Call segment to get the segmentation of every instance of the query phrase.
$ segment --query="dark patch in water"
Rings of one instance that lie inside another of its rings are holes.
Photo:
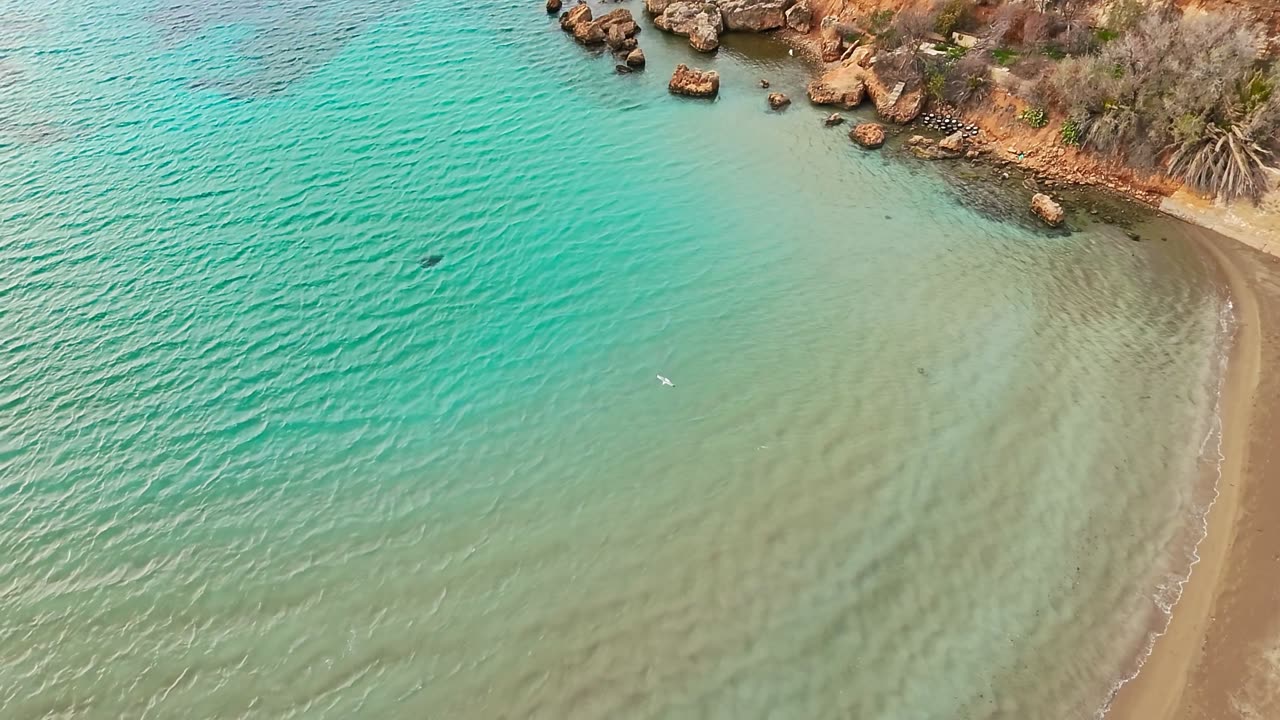
[[[193,82],[191,87],[214,90],[233,97],[251,99],[277,94],[309,76],[338,56],[347,45],[367,28],[410,6],[409,0],[375,0],[355,6],[347,0],[280,0],[274,3],[255,0],[171,0],[148,18],[158,28],[162,42],[166,47],[174,47],[198,38],[215,29],[232,27],[246,29],[250,32],[236,47],[237,60],[248,71],[221,77],[203,77]]]
[[[430,255],[426,255],[420,259],[419,263],[422,268],[427,269],[434,267],[442,261],[444,256],[439,254],[434,254]]]

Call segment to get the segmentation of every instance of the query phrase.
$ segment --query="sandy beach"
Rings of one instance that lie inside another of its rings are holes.
[[[1280,504],[1274,424],[1280,416],[1280,379],[1273,370],[1280,365],[1280,258],[1197,228],[1192,230],[1219,264],[1233,299],[1237,330],[1229,365],[1222,410],[1224,459],[1218,497],[1208,517],[1208,531],[1198,550],[1200,558],[1176,606],[1168,630],[1159,639],[1137,677],[1119,690],[1107,715],[1115,720],[1249,720],[1280,717],[1280,526],[1273,521]]]

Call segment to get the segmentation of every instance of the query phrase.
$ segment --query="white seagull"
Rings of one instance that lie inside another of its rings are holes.
[[[673,382],[668,378],[659,374],[656,376],[663,386],[674,387]]]

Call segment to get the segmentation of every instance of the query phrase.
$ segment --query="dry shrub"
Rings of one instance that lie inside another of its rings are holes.
[[[1157,164],[1163,157],[1171,173],[1199,191],[1229,199],[1259,197],[1265,187],[1263,166],[1270,161],[1280,126],[1280,111],[1276,75],[1259,74],[1258,29],[1240,15],[1224,13],[1180,17],[1174,14],[1156,13],[1143,18],[1126,34],[1103,47],[1098,55],[1067,59],[1052,74],[1053,89],[1078,127],[1084,145],[1125,157],[1136,164]]]

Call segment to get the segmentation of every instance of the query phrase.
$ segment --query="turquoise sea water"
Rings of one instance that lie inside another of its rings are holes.
[[[966,201],[954,181],[891,153],[861,153],[805,104],[770,114],[756,79],[801,98],[808,71],[776,44],[735,37],[712,59],[642,23],[648,71],[615,77],[611,58],[576,47],[534,0],[459,5],[401,0],[56,0],[39,4],[2,0],[0,35],[0,718],[1088,718],[1133,667],[1189,566],[1217,456],[1213,426],[1226,307],[1205,260],[1168,225],[1153,226],[1145,243],[1098,224],[1059,235]],[[670,68],[680,61],[716,66],[724,78],[719,102],[686,102],[666,94]]]

